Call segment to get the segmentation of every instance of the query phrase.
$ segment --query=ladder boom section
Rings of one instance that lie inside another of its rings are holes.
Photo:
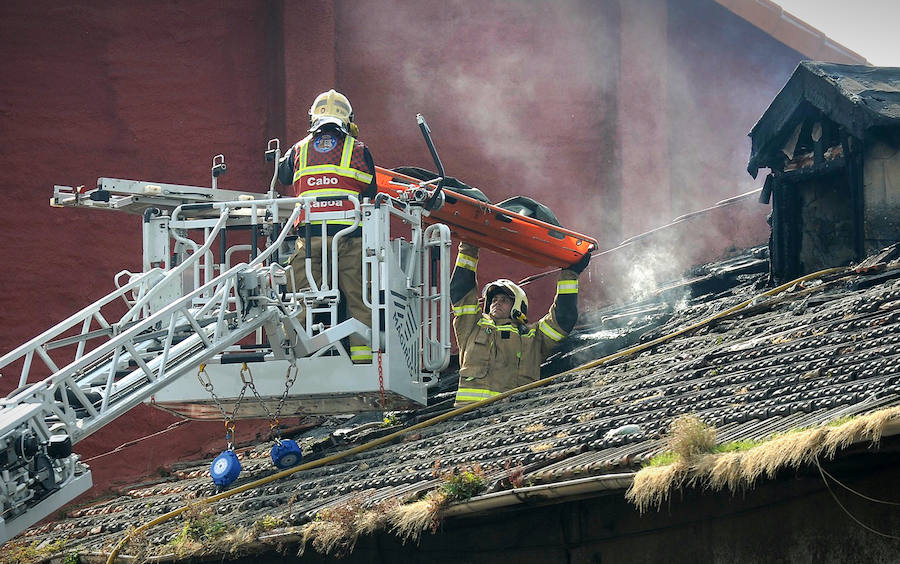
[[[25,385],[0,402],[0,451],[5,452],[0,497],[3,507],[5,530],[10,537],[45,515],[31,509],[32,502],[41,503],[61,490],[77,488],[67,500],[73,498],[90,486],[89,471],[77,462],[72,445],[112,421],[186,373],[278,316],[274,309],[253,310],[236,323],[236,315],[218,316],[214,308],[226,308],[229,300],[225,292],[218,292],[220,302],[204,316],[191,304],[194,299],[205,292],[217,293],[215,288],[230,285],[250,266],[242,263],[214,280],[151,315],[119,325],[113,324],[99,335],[83,330],[90,324],[80,323],[85,340],[57,350],[75,349],[69,362],[59,367],[46,352],[46,348],[63,328],[58,328],[3,357],[0,369],[16,360],[38,357],[55,373],[39,381],[29,382],[30,370],[24,370],[20,380]],[[93,348],[86,352],[81,345],[90,342]]]

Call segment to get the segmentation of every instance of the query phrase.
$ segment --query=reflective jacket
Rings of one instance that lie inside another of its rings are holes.
[[[376,190],[374,163],[368,148],[360,141],[334,127],[326,127],[297,142],[282,159],[279,165],[279,181],[283,184],[293,186],[294,196],[332,196],[353,195],[359,197],[374,197]],[[317,203],[317,211],[336,211],[353,209],[350,202],[338,200]],[[335,220],[327,222],[338,230],[344,225],[353,224],[352,220]],[[303,220],[302,211],[297,223]]]
[[[457,403],[477,401],[490,397],[540,378],[540,364],[554,351],[573,328],[577,319],[578,274],[569,270],[563,270],[558,281],[556,297],[548,313],[536,323],[520,325],[509,319],[494,319],[479,306],[479,293],[475,274],[478,258],[478,249],[462,242],[449,287],[454,316],[453,324],[459,349],[460,379],[456,399]]]

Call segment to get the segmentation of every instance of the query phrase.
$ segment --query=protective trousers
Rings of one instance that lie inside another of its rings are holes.
[[[338,266],[338,288],[346,301],[348,315],[369,327],[371,322],[371,310],[364,305],[362,297],[362,241],[360,237],[342,237],[337,244]],[[296,286],[300,289],[309,287],[306,272],[305,260],[306,254],[305,241],[302,236],[297,239],[296,250],[289,260]],[[318,235],[310,238],[310,252],[311,270],[317,286],[321,285],[322,259],[322,237]],[[369,342],[354,334],[350,336],[351,349],[350,354],[354,363],[366,363],[372,361],[372,350]],[[329,279],[331,275],[331,249],[333,237],[328,235],[329,269]],[[334,280],[329,280],[331,288]]]

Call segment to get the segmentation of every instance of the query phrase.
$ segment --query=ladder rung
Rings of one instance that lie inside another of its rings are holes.
[[[263,362],[266,356],[266,352],[236,352],[232,353],[225,353],[220,356],[220,360],[221,364],[230,364],[250,362]]]
[[[105,336],[110,336],[112,332],[111,328],[101,328],[85,333],[55,340],[47,342],[44,346],[44,350],[51,350],[57,348],[74,344],[83,341]]]

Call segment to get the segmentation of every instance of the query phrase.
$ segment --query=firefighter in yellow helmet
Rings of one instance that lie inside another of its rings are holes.
[[[346,96],[332,89],[317,96],[309,110],[309,135],[292,146],[279,163],[278,175],[280,183],[293,188],[293,197],[332,196],[354,195],[361,201],[366,197],[374,197],[377,191],[374,162],[369,150],[357,137],[358,131],[350,103]],[[368,326],[371,322],[371,312],[364,304],[362,297],[362,255],[361,228],[357,228],[351,236],[344,236],[338,240],[338,286],[346,302],[348,314]],[[321,282],[322,229],[321,222],[303,222],[302,212],[297,221],[297,240],[296,251],[289,261],[298,290],[307,286],[305,263],[307,238],[316,286]],[[350,337],[351,357],[354,363],[366,363],[372,360],[371,344],[354,334]],[[352,202],[336,199],[317,203],[317,210],[334,211],[353,209]],[[354,222],[350,220],[328,221],[326,232],[330,244],[333,235]]]
[[[486,285],[482,293],[484,305],[479,307],[476,276],[478,248],[461,242],[450,284],[450,294],[454,316],[453,324],[459,350],[459,384],[456,397],[457,405],[481,400],[539,379],[541,362],[554,351],[573,328],[577,320],[578,277],[589,263],[590,253],[568,268],[561,271],[554,302],[548,313],[535,323],[528,324],[528,300],[524,291],[510,280],[501,279]]]

